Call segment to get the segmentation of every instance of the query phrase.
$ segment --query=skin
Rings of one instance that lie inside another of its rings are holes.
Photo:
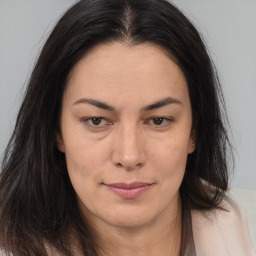
[[[72,71],[63,98],[60,127],[62,132],[56,137],[59,150],[65,153],[68,171],[72,184],[77,194],[78,203],[84,217],[91,225],[95,231],[98,240],[104,250],[103,255],[179,255],[181,239],[181,204],[179,190],[184,174],[188,154],[194,151],[194,134],[192,130],[192,116],[190,100],[186,80],[181,70],[163,50],[152,44],[146,43],[135,46],[128,46],[118,42],[114,42],[107,44],[101,44],[95,47],[78,62]],[[130,183],[139,181],[152,184],[148,189],[137,197],[132,199],[123,198],[110,190],[107,184],[119,182]],[[95,106],[95,101],[105,102],[110,109],[101,109],[102,105]],[[165,100],[164,106],[157,106],[152,104]],[[93,121],[92,117],[103,117]]]

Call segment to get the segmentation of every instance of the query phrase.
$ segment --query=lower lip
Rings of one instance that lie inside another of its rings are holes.
[[[145,185],[147,186],[143,186],[134,188],[119,188],[115,187],[107,186],[110,190],[111,191],[120,196],[123,198],[128,199],[133,199],[138,197],[143,193],[147,191],[151,186],[152,185]]]

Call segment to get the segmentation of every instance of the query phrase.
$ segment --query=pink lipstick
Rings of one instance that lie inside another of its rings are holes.
[[[143,193],[149,189],[153,184],[151,183],[137,182],[133,182],[135,183],[126,184],[128,183],[121,183],[105,184],[109,189],[111,191],[125,199],[133,199],[138,197]]]

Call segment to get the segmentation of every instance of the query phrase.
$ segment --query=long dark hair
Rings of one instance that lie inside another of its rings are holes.
[[[90,227],[82,218],[78,209],[75,193],[68,177],[64,155],[57,148],[55,138],[59,128],[59,120],[62,96],[71,70],[78,61],[96,44],[117,41],[130,45],[136,45],[149,42],[160,47],[169,53],[171,58],[179,65],[186,78],[192,107],[193,125],[196,135],[196,151],[188,157],[185,175],[180,190],[183,207],[182,246],[180,255],[184,255],[191,232],[189,220],[191,209],[211,209],[218,206],[222,199],[228,184],[228,168],[227,164],[229,144],[225,122],[226,118],[222,95],[216,72],[202,40],[198,32],[192,24],[179,10],[166,0],[82,0],[70,8],[62,17],[53,30],[43,48],[30,78],[22,105],[19,111],[14,131],[5,153],[0,180],[0,246],[7,252],[11,252],[14,256],[47,255],[47,246],[54,248],[66,256],[71,255],[71,230],[77,244],[82,250],[84,255],[98,255],[98,248],[93,238],[93,231]]]

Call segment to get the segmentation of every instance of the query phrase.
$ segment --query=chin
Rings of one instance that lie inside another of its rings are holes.
[[[124,211],[113,211],[112,214],[107,216],[109,217],[105,219],[105,222],[109,223],[110,225],[122,228],[137,228],[142,227],[148,225],[152,222],[157,218],[156,214],[149,214],[151,213],[147,211],[135,210],[127,209],[124,213]]]
[[[151,222],[144,219],[138,218],[131,218],[127,219],[127,218],[125,219],[120,219],[110,220],[109,224],[116,227],[120,228],[131,229],[142,228],[140,227],[146,226]]]

